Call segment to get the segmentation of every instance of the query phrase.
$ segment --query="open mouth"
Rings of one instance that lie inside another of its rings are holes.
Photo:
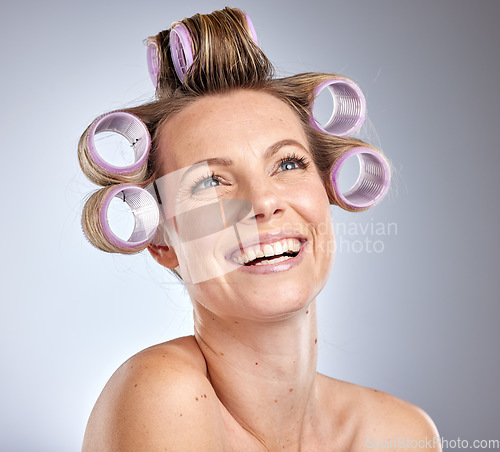
[[[238,251],[232,254],[230,258],[234,263],[248,267],[253,266],[274,265],[291,259],[299,254],[301,246],[301,241],[294,238],[287,238],[271,243],[261,244],[245,248],[245,252]]]

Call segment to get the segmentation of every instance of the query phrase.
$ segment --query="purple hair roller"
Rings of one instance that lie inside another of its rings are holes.
[[[155,200],[151,194],[142,188],[134,185],[118,185],[108,193],[105,198],[100,213],[100,222],[102,226],[102,231],[107,240],[113,245],[132,250],[140,248],[152,240],[157,230],[159,223],[159,209]],[[127,203],[130,208],[134,218],[134,228],[129,238],[125,240],[117,236],[112,230],[109,224],[108,217],[108,213],[111,202],[114,197],[122,200]]]
[[[148,40],[147,55],[148,70],[152,81],[155,87],[157,84],[160,65],[159,53],[157,43],[153,40]]]
[[[364,96],[360,88],[354,82],[344,79],[332,79],[318,85],[314,92],[315,99],[323,89],[328,88],[333,98],[333,110],[332,115],[325,126],[320,125],[312,115],[311,118],[311,124],[318,130],[333,135],[343,137],[351,135],[357,131],[362,125],[365,119],[366,111],[366,104]]]
[[[106,172],[121,175],[126,175],[135,173],[146,163],[148,156],[151,143],[151,139],[147,127],[139,118],[132,114],[120,111],[115,111],[103,115],[96,119],[91,126],[88,136],[88,149],[90,158]],[[95,140],[95,136],[103,132],[113,132],[121,135],[128,140],[133,148],[135,160],[133,164],[124,166],[116,166],[109,163],[101,157],[96,147]]]
[[[179,80],[183,81],[185,75],[193,62],[192,38],[188,29],[185,25],[179,23],[172,28],[170,34],[170,43],[171,55],[175,70]],[[257,45],[258,43],[257,36],[252,21],[246,13],[245,15],[248,29],[252,38]],[[150,53],[148,48],[148,59],[153,58],[158,58],[157,53],[155,57],[152,50]],[[148,61],[148,66],[151,67],[158,63],[152,63]],[[153,82],[156,86],[155,80],[152,75]]]
[[[193,62],[192,39],[187,27],[182,24],[177,24],[171,29],[170,36],[170,43],[171,55],[175,70],[179,80],[183,81],[185,74]]]
[[[249,31],[252,38],[256,45],[258,45],[258,40],[256,32],[253,24],[248,14],[244,13]]]
[[[368,147],[356,147],[346,153],[336,162],[331,171],[331,178],[335,194],[349,207],[353,209],[365,209],[372,206],[381,200],[387,192],[390,184],[390,169],[388,164],[381,154]],[[355,156],[359,159],[360,173],[354,185],[346,193],[341,193],[339,186],[339,178],[342,167],[346,161]]]

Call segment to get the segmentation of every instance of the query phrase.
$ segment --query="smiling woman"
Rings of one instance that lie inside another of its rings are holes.
[[[153,346],[132,357],[115,372],[96,403],[85,433],[83,450],[130,451],[147,450],[206,451],[273,451],[277,450],[356,451],[371,447],[368,438],[377,443],[400,437],[416,442],[438,436],[432,421],[420,409],[388,395],[327,377],[316,372],[317,348],[316,299],[327,279],[333,263],[335,244],[329,203],[354,211],[366,209],[379,200],[387,189],[390,171],[381,153],[349,135],[359,128],[364,115],[364,97],[350,80],[331,74],[304,74],[281,79],[273,77],[272,67],[258,46],[255,31],[249,17],[237,9],[228,9],[183,20],[149,41],[149,68],[157,89],[157,99],[152,103],[99,118],[83,134],[79,148],[80,165],[92,181],[105,187],[91,196],[84,209],[83,224],[88,239],[103,251],[129,253],[147,248],[158,264],[175,271],[185,284],[193,304],[195,335]],[[100,161],[93,147],[93,136],[102,131],[115,131],[128,138],[137,156],[133,165],[117,168]],[[110,230],[106,215],[110,195],[129,203],[136,219],[134,231],[128,240],[121,240]],[[356,154],[360,160],[360,177],[347,193],[338,192],[336,174],[345,159]],[[331,91],[335,104],[331,119],[323,126],[312,117],[313,99],[324,86]]]

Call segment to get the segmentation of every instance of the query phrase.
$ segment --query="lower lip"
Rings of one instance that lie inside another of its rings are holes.
[[[307,243],[302,243],[298,254],[294,257],[292,257],[285,261],[280,262],[275,264],[259,265],[245,266],[247,265],[238,265],[238,270],[246,273],[257,274],[270,274],[287,271],[296,266],[300,264],[304,256]]]

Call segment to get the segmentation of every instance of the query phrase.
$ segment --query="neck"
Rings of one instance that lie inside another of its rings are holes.
[[[273,448],[278,445],[298,444],[304,431],[314,422],[316,386],[317,335],[316,304],[314,300],[308,307],[283,319],[261,322],[230,318],[221,319],[195,302],[195,337],[206,360],[209,378],[219,398],[232,417],[267,446]]]

